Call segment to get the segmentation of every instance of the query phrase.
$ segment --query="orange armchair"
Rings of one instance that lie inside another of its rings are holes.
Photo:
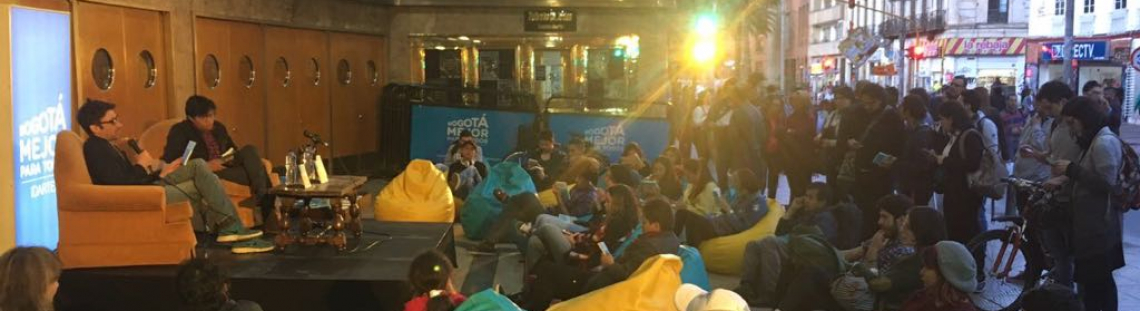
[[[64,131],[57,134],[54,174],[58,204],[59,230],[58,254],[65,268],[102,267],[177,264],[192,256],[196,242],[191,222],[193,211],[189,203],[166,204],[165,190],[158,186],[105,186],[93,184],[83,155],[83,140],[73,131]]]
[[[157,123],[146,129],[140,136],[140,147],[147,151],[154,157],[161,157],[163,153],[169,131],[175,125],[184,119],[166,119]],[[245,227],[252,227],[258,223],[254,206],[242,206],[240,203],[247,200],[252,196],[248,186],[239,184],[225,180],[221,180],[226,193],[237,208],[238,215]],[[278,174],[272,172],[272,163],[264,158],[262,161],[269,175],[271,186],[277,186],[280,182]]]

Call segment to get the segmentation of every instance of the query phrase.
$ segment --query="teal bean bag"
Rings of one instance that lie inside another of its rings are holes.
[[[678,251],[683,263],[683,267],[680,273],[682,283],[693,284],[707,291],[711,290],[709,278],[704,262],[700,255],[699,251],[695,248],[683,244]]]
[[[473,240],[481,240],[487,232],[492,223],[497,219],[502,210],[503,206],[494,196],[495,189],[501,189],[509,196],[524,193],[536,193],[536,188],[528,173],[517,163],[512,161],[499,163],[491,168],[486,179],[474,188],[467,198],[461,211],[461,220],[466,238]]]
[[[526,311],[511,301],[511,300],[492,289],[487,289],[471,296],[464,302],[457,307],[454,311]]]

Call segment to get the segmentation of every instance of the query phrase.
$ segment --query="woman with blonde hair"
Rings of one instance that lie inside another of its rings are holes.
[[[0,256],[0,310],[11,311],[48,311],[53,310],[52,301],[58,289],[58,282],[61,272],[61,263],[50,250],[42,247],[17,247],[6,252]]]

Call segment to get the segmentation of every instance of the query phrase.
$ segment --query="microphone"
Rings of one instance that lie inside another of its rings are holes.
[[[145,151],[140,147],[136,139],[128,139],[127,145],[137,154],[140,154]]]
[[[322,140],[319,134],[310,132],[310,131],[306,129],[303,133],[304,136],[312,141],[314,145],[321,145],[327,147],[329,146],[328,142],[326,142]]]

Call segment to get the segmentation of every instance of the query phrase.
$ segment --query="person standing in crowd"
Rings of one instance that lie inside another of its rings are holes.
[[[948,85],[944,85],[941,89],[941,96],[935,97],[931,100],[929,110],[932,115],[938,113],[941,103],[948,101],[961,101],[961,94],[965,91],[967,84],[965,76],[955,76]]]
[[[847,140],[848,146],[856,151],[854,166],[857,172],[855,178],[854,197],[857,205],[863,212],[863,238],[869,238],[874,232],[869,229],[874,227],[878,211],[874,201],[892,192],[894,183],[890,168],[903,151],[905,139],[903,121],[896,109],[886,106],[882,99],[885,97],[883,87],[863,80],[855,91],[871,119],[860,138]]]
[[[989,89],[989,104],[991,108],[992,106],[994,112],[1000,113],[1006,110],[1008,105],[1007,96],[1004,89],[1005,85],[999,80],[995,80],[991,85]],[[1008,95],[1014,95],[1013,93]]]
[[[1036,108],[1034,102],[1035,104],[1035,98],[1032,90],[1027,86],[1022,88],[1020,96],[1020,104],[1023,109],[1027,109],[1029,113],[1034,113]]]
[[[847,151],[847,146],[840,137],[842,123],[841,122],[845,117],[845,113],[850,110],[854,99],[854,93],[849,87],[840,85],[833,89],[835,109],[827,118],[824,123],[823,129],[815,139],[817,144],[821,146],[823,151],[822,153],[828,185],[832,188],[837,195],[844,196],[838,187],[839,181],[839,171],[842,165],[844,157]]]
[[[1049,108],[1037,108],[1035,113],[1027,119],[1022,129],[1017,146],[1017,155],[1014,161],[1012,176],[1038,182],[1043,182],[1050,178],[1050,167],[1048,163],[1044,163],[1026,155],[1021,149],[1040,150],[1048,150],[1048,134],[1053,129],[1052,125],[1055,119]],[[1007,202],[1007,206],[1021,206],[1028,198],[1029,193],[1016,192],[1016,188],[1011,188],[1016,193]],[[1033,105],[1046,105],[1036,101]]]
[[[939,153],[929,152],[940,164],[943,175],[942,185],[943,201],[943,210],[945,214],[945,227],[949,229],[948,235],[950,240],[965,244],[985,230],[983,196],[970,188],[967,179],[967,175],[980,169],[985,146],[982,136],[974,126],[965,107],[956,102],[947,102],[940,108],[939,115],[940,128],[949,139],[948,143]]]
[[[204,159],[211,169],[219,178],[249,187],[257,209],[257,224],[272,216],[276,197],[268,194],[271,182],[261,157],[255,147],[246,145],[238,149],[234,141],[229,135],[224,124],[215,119],[217,107],[214,102],[208,98],[196,95],[188,98],[185,104],[186,120],[172,126],[167,135],[162,160],[166,162],[173,162],[181,157],[189,141],[196,141],[197,145],[191,153],[191,159]],[[227,157],[226,153],[233,154]]]
[[[757,240],[748,242],[745,247],[740,283],[734,291],[754,305],[763,306],[774,306],[777,301],[777,285],[783,265],[789,258],[788,237],[797,227],[815,227],[827,238],[833,241],[838,231],[838,222],[832,212],[833,208],[827,204],[833,200],[830,187],[822,183],[814,183],[809,185],[805,195],[794,199],[788,211],[781,218],[773,235]]]
[[[707,121],[711,104],[709,93],[707,90],[699,90],[696,95],[696,102],[688,119],[688,129],[687,136],[692,146],[691,151],[688,143],[682,143],[681,149],[683,159],[706,159],[711,158],[708,145],[709,129]]]
[[[453,142],[448,148],[447,155],[445,158],[444,164],[448,166],[461,159],[460,148],[461,144],[468,142],[475,144],[476,149],[475,152],[475,161],[484,162],[483,152],[482,148],[477,143],[471,131],[466,129],[461,131],[459,139]]]
[[[536,182],[536,188],[540,191],[550,188],[556,178],[560,177],[566,169],[567,163],[567,157],[565,153],[557,148],[554,136],[550,130],[545,130],[538,134],[538,140],[537,149],[531,151],[528,158],[536,161],[548,178],[544,179],[541,183]]]
[[[875,293],[875,310],[900,310],[904,302],[923,286],[920,275],[923,264],[922,254],[929,248],[934,247],[939,242],[946,240],[946,229],[942,215],[935,209],[928,207],[916,207],[909,210],[904,220],[900,225],[900,238],[904,245],[912,246],[915,250],[914,254],[901,259],[889,270],[872,273],[865,275],[869,289]]]
[[[862,139],[867,129],[872,117],[866,108],[867,104],[863,103],[861,96],[857,97],[854,91],[851,94],[851,106],[841,112],[842,116],[837,139],[837,144],[841,146],[842,153],[838,170],[837,178],[834,186],[839,189],[838,193],[840,197],[848,196],[853,194],[854,183],[858,173],[858,167],[855,163],[858,148],[853,148],[852,142]]]
[[[183,262],[178,269],[175,279],[175,288],[183,304],[195,311],[261,311],[262,309],[257,303],[245,300],[234,300],[231,296],[231,283],[228,274],[218,265],[209,259],[195,258]]]
[[[747,169],[761,178],[766,175],[767,165],[763,156],[763,150],[768,134],[768,128],[764,125],[765,117],[759,108],[750,104],[746,95],[754,91],[742,88],[735,91],[730,124],[728,131],[728,139],[733,149],[734,154],[732,158],[736,161],[728,168],[736,170]],[[762,180],[760,186],[763,188],[764,184]]]
[[[983,101],[988,101],[988,99],[976,89],[964,92],[962,96],[963,100],[962,103],[970,115],[970,121],[972,125],[982,136],[984,146],[993,154],[1000,155],[1001,135],[999,131],[1000,127],[991,116],[995,118],[1000,116],[987,111],[987,104]]]
[[[1108,125],[1114,134],[1120,135],[1120,128],[1122,123],[1124,91],[1122,88],[1116,87],[1106,87],[1104,90],[1104,97],[1108,104],[1111,112],[1108,116]]]
[[[238,217],[236,208],[227,195],[217,176],[210,169],[208,164],[202,159],[189,160],[184,168],[181,161],[164,162],[154,158],[146,151],[129,157],[117,146],[111,143],[121,141],[119,134],[124,125],[119,119],[114,104],[88,99],[75,116],[80,126],[89,135],[83,146],[84,156],[92,182],[97,185],[120,185],[163,186],[167,203],[189,201],[195,212],[193,216],[198,224],[212,230],[218,243],[233,243],[230,250],[235,253],[252,253],[272,251],[275,247],[272,243],[258,239],[263,235],[262,231],[245,228]]]
[[[738,99],[735,95],[736,87],[735,79],[730,78],[719,88],[716,94],[717,101],[713,104],[709,114],[709,121],[712,121],[711,142],[712,156],[715,182],[722,188],[727,188],[727,172],[730,166],[736,162],[734,145],[738,143],[732,135],[730,126],[733,118],[733,110]]]
[[[1119,202],[1113,202],[1113,195],[1121,181],[1117,178],[1123,164],[1123,153],[1120,139],[1108,129],[1105,115],[1097,106],[1099,100],[1087,97],[1077,97],[1063,109],[1062,114],[1075,135],[1083,155],[1075,162],[1061,160],[1053,163],[1053,173],[1058,176],[1045,183],[1047,187],[1056,188],[1065,183],[1072,183],[1071,230],[1073,234],[1071,243],[1075,261],[1074,279],[1078,285],[1078,292],[1084,303],[1087,311],[1114,311],[1118,309],[1117,288],[1112,272],[1124,266],[1121,213],[1118,207]]]
[[[786,169],[785,165],[786,160],[783,151],[785,142],[782,134],[786,128],[786,111],[782,99],[776,95],[769,95],[768,100],[763,112],[766,119],[764,123],[767,127],[767,138],[764,144],[764,158],[767,164],[767,172],[766,181],[767,195],[769,199],[775,199],[779,185],[779,177]]]
[[[1020,105],[1015,96],[1011,95],[1006,100],[1007,104],[1005,110],[1001,113],[1001,117],[1003,126],[1002,131],[1002,135],[1005,142],[1000,144],[1002,148],[1001,153],[1004,162],[1011,161],[1016,154],[1020,138],[1028,116]]]
[[[646,178],[656,182],[660,189],[660,193],[671,201],[676,201],[680,199],[682,194],[682,186],[680,180],[675,173],[673,163],[669,158],[663,156],[658,158],[654,161],[652,174]]]
[[[731,208],[728,212],[714,216],[703,216],[687,209],[676,211],[675,218],[676,223],[674,228],[679,237],[684,230],[686,244],[697,247],[704,241],[714,238],[738,233],[750,228],[762,219],[768,212],[767,200],[761,194],[763,183],[748,169],[732,170],[729,175],[730,185],[737,193],[737,197],[730,203]]]
[[[902,113],[906,126],[907,139],[902,153],[892,167],[897,177],[898,191],[909,196],[920,205],[927,205],[933,196],[934,186],[934,172],[938,164],[925,151],[933,148],[937,133],[924,121],[927,117],[927,104],[921,96],[914,94],[906,96],[903,100]]]
[[[883,100],[886,106],[894,107],[898,105],[900,98],[900,91],[895,86],[889,86],[885,88],[886,95]]]
[[[902,306],[902,311],[976,311],[969,294],[974,292],[978,281],[974,278],[978,269],[965,246],[959,243],[950,241],[942,241],[931,247],[925,249],[921,255],[923,263],[920,275],[924,287],[908,299]]]
[[[1103,104],[1105,100],[1104,96],[1103,87],[1100,83],[1094,80],[1090,80],[1082,86],[1081,95],[1095,100],[1099,103]]]
[[[423,311],[452,310],[466,301],[466,297],[455,288],[453,281],[454,266],[448,258],[438,251],[430,250],[422,253],[414,258],[408,272],[408,282],[411,286],[413,298],[404,304],[404,311]]]
[[[59,280],[62,270],[62,264],[50,250],[42,247],[15,247],[0,255],[0,310],[37,311],[49,311],[54,309],[53,300],[59,287]]]
[[[1047,129],[1046,149],[1040,149],[1024,144],[1019,152],[1022,157],[1033,159],[1042,165],[1049,166],[1060,161],[1079,162],[1082,152],[1068,123],[1060,120],[1060,114],[1074,95],[1073,90],[1062,81],[1050,81],[1040,88],[1037,97],[1038,113],[1054,119]],[[1060,209],[1061,213],[1055,213],[1054,218],[1043,220],[1040,233],[1042,243],[1053,262],[1051,278],[1060,284],[1072,287],[1073,278],[1074,260],[1071,250],[1072,233],[1069,227],[1064,225],[1071,216],[1067,209]],[[1057,206],[1067,206],[1073,203],[1071,183],[1064,183],[1054,196]]]
[[[811,110],[811,98],[803,92],[796,92],[789,99],[794,112],[787,118],[787,128],[780,139],[783,143],[784,169],[792,197],[799,197],[805,192],[807,187],[811,182],[811,177],[818,162],[810,159],[816,159],[816,147],[810,142],[816,133],[816,124],[814,114]]]

